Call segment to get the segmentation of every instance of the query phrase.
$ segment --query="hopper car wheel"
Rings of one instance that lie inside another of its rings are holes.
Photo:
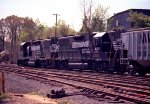
[[[145,76],[146,72],[144,71],[140,71],[142,70],[138,71],[139,76]]]
[[[128,71],[129,75],[135,75],[136,74],[136,70],[131,64],[128,68]]]

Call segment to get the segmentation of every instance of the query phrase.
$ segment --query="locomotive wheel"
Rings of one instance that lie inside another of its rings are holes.
[[[111,74],[115,72],[115,66],[113,65],[109,65],[109,67],[107,71],[105,71]]]
[[[35,67],[37,68],[41,67],[40,60],[36,60],[35,63]]]
[[[114,72],[114,70],[108,70],[108,73],[113,74]]]
[[[62,66],[64,69],[68,69],[69,65],[68,66],[68,61],[66,60],[64,61],[62,61]]]
[[[28,60],[23,60],[22,62],[22,66],[28,66]]]
[[[93,67],[95,67],[93,69],[97,71],[95,72],[99,72],[99,70],[98,65],[99,67],[98,62],[95,62]]]
[[[58,68],[59,70],[60,66],[60,61],[59,60],[55,60],[55,68]]]
[[[124,74],[126,72],[122,70],[118,73],[120,74]]]
[[[123,64],[120,68],[120,72],[118,73],[123,74],[126,72],[126,66],[123,66]]]
[[[17,64],[18,66],[22,66],[22,62],[19,60],[18,59]]]
[[[41,67],[46,68],[47,66],[47,62],[46,61],[42,61],[40,62],[41,66]]]
[[[101,71],[104,72],[108,72],[108,63],[105,63],[105,62],[101,64]]]
[[[97,64],[98,63],[94,62],[92,64],[92,70],[98,72]]]
[[[88,70],[93,70],[93,61],[92,60],[88,60]]]

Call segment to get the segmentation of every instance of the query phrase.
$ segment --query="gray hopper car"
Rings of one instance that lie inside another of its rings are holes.
[[[121,39],[124,44],[124,49],[128,50],[128,56],[130,61],[130,65],[129,72],[131,74],[135,74],[137,72],[142,75],[147,74],[145,73],[150,73],[150,29],[143,30],[141,29],[137,29],[139,30],[129,31],[121,34]]]

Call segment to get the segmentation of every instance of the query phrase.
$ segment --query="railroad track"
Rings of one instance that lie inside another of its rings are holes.
[[[20,75],[25,77],[43,81],[53,81],[71,86],[78,88],[80,88],[82,93],[83,93],[94,98],[99,98],[103,97],[107,95],[108,96],[114,97],[116,101],[117,100],[121,99],[125,100],[138,103],[150,103],[150,84],[149,82],[150,78],[148,77],[141,77],[122,75],[124,76],[119,75],[105,74],[99,73],[101,74],[93,73],[77,73],[73,72],[63,73],[66,71],[49,71],[40,69],[40,70],[33,68],[28,68],[16,67],[12,68],[11,66],[0,66],[0,70],[16,73]]]

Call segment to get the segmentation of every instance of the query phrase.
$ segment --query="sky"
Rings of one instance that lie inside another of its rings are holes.
[[[67,24],[72,27],[76,30],[78,31],[81,27],[82,25],[82,21],[81,2],[83,0],[0,0],[0,20],[1,18],[5,18],[8,16],[12,15],[16,15],[22,17],[29,17],[34,19],[32,20],[36,20],[38,17],[40,21],[43,24],[50,26],[54,25],[56,20],[55,21],[55,16],[52,14],[59,14],[58,19],[62,19],[66,21]],[[93,3],[96,8],[97,5],[101,5],[105,7],[109,7],[108,13],[110,17],[111,16],[115,13],[116,13],[127,10],[128,9],[150,9],[150,0],[93,0]]]

